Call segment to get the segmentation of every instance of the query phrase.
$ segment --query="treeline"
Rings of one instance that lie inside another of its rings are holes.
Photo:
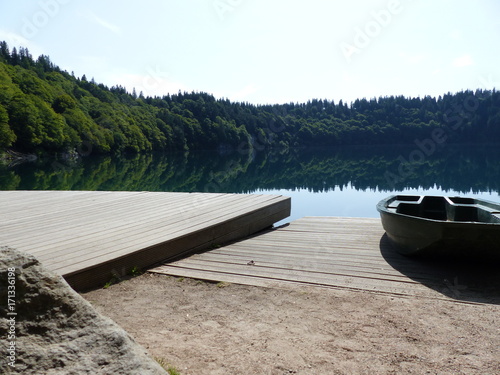
[[[202,149],[237,150],[244,154],[253,149],[317,146],[413,143],[417,140],[432,139],[437,142],[481,142],[500,141],[500,94],[494,90],[463,91],[434,98],[427,96],[423,98],[387,97],[375,99],[359,99],[350,104],[325,100],[312,100],[304,104],[254,105],[215,98],[207,93],[182,93],[160,97],[145,97],[141,94],[131,93],[121,86],[108,87],[84,76],[78,78],[54,65],[48,56],[41,55],[35,60],[26,48],[12,49],[4,42],[0,42],[0,150],[9,148],[22,152],[59,152],[77,150],[81,153],[96,153],[168,151]]]

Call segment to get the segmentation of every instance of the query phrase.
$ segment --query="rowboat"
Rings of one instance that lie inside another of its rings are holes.
[[[395,245],[397,251],[405,255],[411,255],[452,258],[500,259],[500,204],[480,199],[461,197],[402,195],[401,195],[394,195],[380,201],[377,205],[381,220],[388,237]]]

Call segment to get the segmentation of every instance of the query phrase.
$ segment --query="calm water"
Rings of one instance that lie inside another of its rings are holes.
[[[500,202],[500,145],[480,146],[444,145],[441,149],[421,151],[416,147],[351,147],[332,150],[315,149],[263,152],[244,154],[237,152],[196,152],[172,155],[144,155],[129,157],[107,157],[89,156],[75,161],[59,160],[43,160],[11,166],[0,166],[0,190],[105,190],[252,193],[265,193],[282,194],[292,197],[292,216],[284,222],[307,216],[330,216],[377,217],[376,204],[380,199],[395,193],[455,195],[473,196]]]

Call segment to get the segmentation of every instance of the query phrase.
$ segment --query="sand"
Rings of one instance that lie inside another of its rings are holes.
[[[113,319],[127,331],[157,359],[174,367],[183,375],[268,374],[500,374],[500,306],[493,304],[470,304],[423,298],[413,298],[353,291],[317,288],[272,289],[232,284],[210,283],[202,281],[146,273],[138,277],[101,289],[83,294],[99,311]]]

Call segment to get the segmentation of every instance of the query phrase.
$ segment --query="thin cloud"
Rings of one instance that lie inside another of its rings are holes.
[[[121,28],[111,23],[92,13],[90,13],[91,20],[101,26],[109,30],[115,34],[120,35],[122,34]]]

